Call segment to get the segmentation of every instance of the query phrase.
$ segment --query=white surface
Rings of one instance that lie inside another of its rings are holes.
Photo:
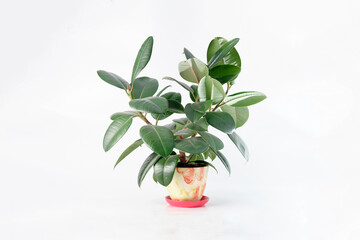
[[[360,239],[359,150],[359,132],[360,22],[358,1],[179,1],[35,1],[3,1],[0,11],[1,42],[0,47],[1,84],[0,91],[0,229],[0,239],[268,239],[335,239],[350,240]],[[206,194],[211,197],[208,206],[200,209],[179,209],[168,207],[164,200],[165,188],[155,184],[148,175],[141,190],[135,185],[138,169],[149,151],[145,148],[123,161],[116,170],[112,170],[114,162],[125,147],[138,137],[138,128],[143,123],[136,121],[122,142],[106,155],[101,146],[103,133],[110,122],[108,117],[114,112],[128,109],[126,95],[103,82],[95,75],[98,69],[112,70],[128,80],[138,48],[148,35],[154,35],[155,43],[152,60],[143,74],[158,78],[168,75],[178,78],[177,63],[183,59],[182,48],[186,47],[204,61],[208,42],[215,36],[240,37],[238,48],[243,61],[242,73],[233,91],[256,90],[266,93],[269,99],[250,108],[250,121],[238,132],[248,144],[251,158],[249,164],[245,162],[232,144],[224,137],[225,149],[234,173],[229,177],[219,161],[214,161],[220,173],[210,172]]]

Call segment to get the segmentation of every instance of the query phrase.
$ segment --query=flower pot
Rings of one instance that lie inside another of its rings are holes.
[[[193,167],[177,167],[174,174],[172,181],[168,186],[168,191],[172,200],[183,201],[198,201],[202,199],[203,195],[206,185],[208,170],[208,166],[198,166]]]

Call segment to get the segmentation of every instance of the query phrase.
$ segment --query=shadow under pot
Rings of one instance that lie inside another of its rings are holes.
[[[206,184],[208,172],[208,166],[193,166],[189,167],[181,166],[179,163],[176,169],[171,183],[167,186],[170,197],[172,200],[183,201],[198,201],[202,199]]]

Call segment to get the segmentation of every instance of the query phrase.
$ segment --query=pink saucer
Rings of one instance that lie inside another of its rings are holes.
[[[200,200],[196,201],[184,201],[172,200],[169,195],[165,197],[166,200],[170,205],[175,207],[190,208],[202,207],[203,206],[209,201],[209,197],[205,196],[203,196]]]

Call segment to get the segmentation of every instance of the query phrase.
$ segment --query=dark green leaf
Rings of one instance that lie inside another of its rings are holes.
[[[133,117],[138,116],[138,112],[134,111],[125,111],[123,112],[119,112],[112,114],[110,118],[112,119],[110,120],[115,120],[117,117],[126,115],[127,116],[131,116]]]
[[[161,158],[154,166],[154,171],[156,180],[162,185],[164,186],[168,186],[171,182],[179,159],[179,155],[170,155],[165,158]]]
[[[224,103],[231,106],[236,107],[244,107],[252,105],[260,102],[266,98],[266,95],[260,92],[252,91],[247,91],[245,92],[241,92],[233,94],[228,96],[224,99]]]
[[[221,161],[229,173],[230,175],[231,171],[230,166],[228,161],[224,155],[219,151],[214,151],[217,156]]]
[[[209,146],[216,151],[220,150],[224,148],[224,144],[223,143],[220,139],[213,135],[207,132],[199,132],[199,134],[203,139]]]
[[[202,118],[194,123],[190,123],[186,124],[186,127],[193,130],[198,131],[207,131],[208,127],[208,124],[205,119],[206,118]]]
[[[216,157],[216,155],[214,151],[213,152],[211,148],[210,148],[205,152],[203,154],[206,160],[209,156],[211,160],[214,160]]]
[[[141,167],[138,176],[138,186],[140,187],[147,173],[150,169],[161,157],[161,156],[155,153],[153,153],[149,155],[144,162]]]
[[[213,66],[214,67],[220,65],[227,64],[236,66],[240,68],[241,70],[241,60],[239,55],[236,49],[234,48],[233,48],[223,57],[222,61],[220,61]],[[228,42],[226,39],[219,37],[215,37],[210,43],[207,52],[207,59],[208,63],[209,61],[213,56],[222,46]]]
[[[208,68],[205,63],[201,62],[199,59],[193,58],[188,59],[188,60],[180,62],[178,67],[181,77],[187,81],[195,83],[199,83],[202,78],[208,75]]]
[[[235,128],[235,123],[232,117],[229,113],[225,112],[207,112],[205,115],[206,120],[210,125],[219,130],[225,133],[232,133],[232,132]]]
[[[181,151],[189,153],[197,154],[205,152],[208,148],[209,147],[208,145],[202,138],[198,137],[193,137],[195,138],[191,138],[179,140],[175,140],[175,148]]]
[[[129,89],[129,83],[125,80],[119,76],[113,73],[102,70],[98,70],[97,72],[99,77],[106,82],[112,85],[125,90]]]
[[[147,98],[130,100],[129,104],[131,108],[141,111],[153,113],[165,113],[168,109],[168,100],[162,97],[149,97]]]
[[[172,121],[174,122],[182,125],[186,125],[188,121],[188,119],[186,118],[180,118],[178,119],[173,119]]]
[[[141,139],[139,139],[137,140],[126,149],[124,151],[120,156],[117,161],[114,167],[114,168],[126,157],[137,148],[143,144],[143,140]]]
[[[195,132],[194,130],[189,129],[185,128],[187,129],[183,129],[175,133],[174,136],[183,136],[185,138],[193,135]]]
[[[164,94],[160,97],[163,97],[167,99],[168,101],[168,111],[164,114],[151,114],[154,119],[162,120],[170,116],[174,113],[182,113],[184,112],[184,108],[181,104],[181,94],[179,93],[173,92],[169,92]]]
[[[240,68],[236,66],[230,65],[221,65],[214,67],[209,71],[209,75],[213,78],[217,80],[222,84],[224,84],[235,79],[239,74],[240,72]]]
[[[169,100],[173,100],[178,102],[181,103],[182,98],[180,93],[176,92],[168,92],[160,96],[163,97]]]
[[[193,90],[193,93],[189,93],[189,95],[192,101],[195,102],[197,101],[198,97],[198,86],[196,85],[192,85],[190,86]]]
[[[229,137],[247,161],[249,160],[249,152],[247,147],[244,141],[239,137],[235,131],[232,133],[227,135],[229,136]]]
[[[142,139],[149,147],[151,149],[156,153],[160,155],[165,157],[169,155],[172,151],[174,147],[174,136],[172,132],[168,128],[161,126],[146,125],[146,126],[141,127],[140,131],[140,135]]]
[[[153,37],[151,36],[145,40],[140,49],[136,58],[133,68],[131,81],[133,84],[133,82],[138,75],[145,67],[149,61],[151,57],[153,45]]]
[[[158,88],[158,81],[155,79],[147,77],[141,77],[135,79],[133,84],[132,95],[134,99],[139,99],[153,96],[156,92]]]
[[[184,53],[186,57],[186,59],[195,58],[194,56],[188,49],[184,48]]]
[[[235,122],[235,128],[241,127],[241,126],[245,124],[249,117],[249,111],[247,107],[233,107],[225,105],[221,107],[222,111],[229,113],[233,118]]]
[[[160,96],[167,88],[172,87],[171,85],[167,85],[167,86],[163,88],[163,89],[158,92],[156,96]]]
[[[222,60],[230,51],[230,50],[234,48],[234,46],[238,43],[239,39],[237,38],[236,38],[232,40],[228,42],[227,42],[217,51],[216,52],[211,58],[208,62],[208,67],[210,68],[215,65],[218,61]]]
[[[105,151],[106,152],[112,148],[123,136],[127,131],[131,125],[132,121],[132,116],[125,115],[117,117],[112,123],[111,123],[106,132],[104,136],[103,143],[103,147]]]
[[[190,104],[187,104],[185,108],[185,113],[188,119],[192,122],[194,122],[200,119],[205,113],[209,108],[211,105],[211,100],[207,100],[209,101],[202,102],[198,102]]]

